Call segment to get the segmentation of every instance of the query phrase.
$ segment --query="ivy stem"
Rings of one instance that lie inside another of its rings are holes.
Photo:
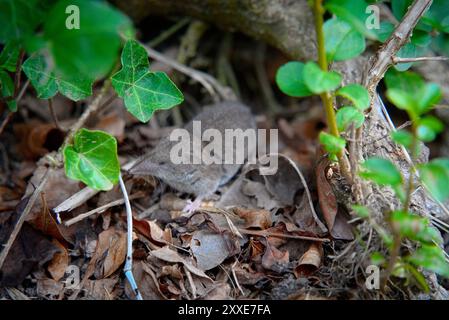
[[[53,121],[56,128],[62,131],[64,131],[61,127],[57,118],[57,115],[54,109],[53,104],[52,98],[51,98],[46,101],[48,101],[48,105]]]
[[[325,48],[325,40],[323,28],[324,22],[323,16],[324,12],[324,9],[322,5],[322,0],[314,0],[313,7],[313,11],[315,19],[315,27],[317,43],[318,59],[318,64],[322,71],[328,72],[328,63]],[[327,125],[331,134],[336,137],[340,137],[336,119],[336,115],[333,104],[333,97],[331,92],[325,92],[320,95],[325,110]],[[340,165],[340,169],[344,177],[351,183],[354,182],[350,173],[350,165],[348,160],[344,153],[341,151],[336,154]]]

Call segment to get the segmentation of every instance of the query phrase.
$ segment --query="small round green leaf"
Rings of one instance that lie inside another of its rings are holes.
[[[316,94],[334,90],[339,86],[342,80],[342,76],[338,72],[332,71],[322,71],[318,65],[314,62],[308,62],[304,67],[304,77],[305,83],[309,90]]]
[[[363,170],[359,173],[362,178],[373,181],[380,185],[386,185],[395,187],[402,184],[402,175],[396,167],[392,162],[386,159],[376,157],[372,157],[364,162],[361,166]]]
[[[420,165],[419,169],[420,175],[421,180],[435,198],[440,201],[445,201],[449,196],[449,188],[447,187],[449,179],[449,159],[438,158],[440,159],[435,159],[425,164]]]
[[[367,207],[360,205],[352,205],[352,208],[357,215],[362,218],[368,218],[370,214],[369,215],[369,211]]]
[[[407,148],[410,148],[413,142],[413,135],[409,132],[405,130],[397,130],[399,131],[395,131],[391,134],[393,141]]]
[[[354,127],[354,128],[358,128],[362,126],[365,119],[364,115],[357,109],[353,107],[347,106],[341,108],[337,111],[336,118],[338,129],[341,131],[345,131],[352,123]]]
[[[353,103],[355,107],[362,111],[367,109],[370,104],[370,100],[368,91],[362,86],[358,84],[349,84],[337,90],[336,94],[345,98],[349,100]]]
[[[341,61],[350,59],[355,57],[362,53],[365,49],[365,39],[363,35],[356,30],[348,23],[342,20],[335,18],[329,20],[324,24],[325,46],[328,60],[333,61]]]
[[[441,243],[443,240],[440,234],[437,230],[430,226],[429,220],[411,213],[403,211],[393,211],[390,217],[392,224],[393,228],[403,236],[413,240],[419,241],[423,243]]]
[[[105,132],[99,131],[92,131],[85,129],[81,129],[74,135],[74,145],[69,145],[65,147],[63,152],[64,156],[65,171],[67,176],[72,179],[81,181],[90,187],[97,190],[110,190],[118,181],[120,170],[120,166],[117,154],[117,143],[115,138]]]
[[[425,142],[430,142],[434,140],[438,134],[442,132],[444,128],[443,124],[440,120],[433,116],[427,116],[419,120],[417,130],[417,135],[419,139]]]
[[[346,142],[343,138],[332,135],[325,132],[320,132],[319,138],[320,142],[324,147],[327,152],[334,155],[340,152],[345,148]]]
[[[304,97],[312,95],[312,93],[307,87],[304,82],[303,74],[304,64],[300,62],[293,61],[285,64],[279,68],[276,74],[276,82],[280,90],[285,94],[294,97]]]

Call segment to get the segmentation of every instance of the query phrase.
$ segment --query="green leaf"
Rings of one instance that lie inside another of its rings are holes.
[[[392,0],[391,3],[393,15],[394,15],[396,19],[400,21],[407,11],[408,7],[411,5],[412,1],[413,0]]]
[[[393,211],[390,217],[392,225],[396,232],[399,232],[401,235],[410,239],[431,244],[435,241],[437,243],[441,243],[443,240],[440,233],[434,228],[429,225],[429,220],[425,218],[402,211]]]
[[[395,187],[402,184],[403,179],[401,174],[394,164],[390,161],[386,159],[376,157],[372,157],[364,162],[361,166],[362,170],[359,174],[362,178],[373,181],[380,185],[386,185]]]
[[[449,265],[445,258],[444,251],[439,247],[435,245],[423,245],[415,251],[408,259],[411,263],[417,266],[434,272],[449,279]]]
[[[449,189],[447,186],[449,179],[449,159],[438,158],[440,159],[435,159],[425,164],[419,166],[420,177],[422,181],[436,199],[440,201],[445,201],[449,196]]]
[[[375,40],[376,38],[376,33],[366,27],[366,22],[369,17],[369,13],[366,12],[366,8],[368,7],[368,3],[364,0],[328,0],[325,5],[325,9],[326,8],[333,13],[339,18],[344,20],[350,24],[360,33],[364,34],[368,38]]]
[[[365,49],[365,39],[363,35],[351,27],[351,25],[344,21],[334,18],[325,22],[324,27],[325,46],[327,57],[329,61],[341,61],[350,59],[355,57],[362,53]]]
[[[0,0],[0,19],[2,26],[0,29],[0,42],[5,42],[9,40],[21,40],[25,37],[31,35],[45,16],[46,11],[53,1],[37,0]]]
[[[312,93],[305,84],[304,79],[304,64],[300,62],[293,61],[285,64],[279,68],[276,74],[276,82],[281,91],[285,94],[294,97],[304,97],[312,95]]]
[[[48,14],[44,24],[43,33],[54,60],[57,73],[66,76],[76,74],[83,78],[98,79],[106,75],[113,67],[117,60],[122,43],[121,37],[127,37],[131,33],[132,27],[130,20],[122,13],[104,1],[76,0],[60,0]],[[69,16],[65,11],[69,5],[79,6],[79,29],[74,28],[70,29],[65,26]]]
[[[364,218],[368,218],[370,214],[369,215],[369,211],[367,207],[360,205],[352,205],[352,209],[359,217]]]
[[[319,139],[321,144],[324,146],[325,150],[331,154],[336,154],[340,152],[345,148],[346,142],[343,138],[332,135],[325,132],[320,132]]]
[[[417,105],[419,113],[420,114],[427,112],[430,108],[441,100],[442,96],[441,90],[438,84],[434,83],[426,83],[426,84],[418,93],[419,97]]]
[[[13,81],[10,77],[5,71],[1,70],[0,71],[0,96],[3,97],[10,97],[14,95],[14,85]],[[17,111],[17,104],[15,100],[11,100],[6,102],[9,110],[13,112]]]
[[[338,129],[341,131],[345,131],[352,123],[354,127],[354,128],[358,128],[362,126],[365,119],[364,115],[357,109],[353,107],[349,106],[346,106],[341,108],[337,111],[336,118]]]
[[[440,120],[433,116],[427,116],[425,117],[420,119],[418,123],[417,130],[417,135],[419,139],[425,142],[430,142],[434,140],[436,138],[437,134],[441,133],[444,129],[444,125],[443,124]]]
[[[399,144],[405,146],[403,147],[409,148],[412,146],[413,140],[413,135],[409,132],[405,130],[397,130],[399,131],[395,131],[391,134],[393,141]]]
[[[385,257],[379,252],[375,252],[371,254],[371,260],[372,264],[377,265],[381,265],[385,263]]]
[[[20,47],[13,41],[8,41],[3,48],[2,52],[0,54],[0,68],[4,69],[10,72],[15,72],[20,51]]]
[[[92,94],[92,81],[90,80],[84,79],[75,74],[69,77],[65,76],[58,76],[52,71],[47,62],[44,55],[33,55],[25,61],[22,67],[24,72],[32,83],[37,92],[37,96],[42,99],[48,99],[54,96],[58,91],[65,96],[72,100],[77,101],[86,98]]]
[[[337,88],[341,84],[342,76],[338,72],[332,71],[322,71],[318,65],[314,62],[308,62],[304,67],[304,77],[305,83],[309,90],[316,94],[322,93],[327,91],[331,91]]]
[[[358,84],[350,84],[341,88],[336,91],[336,95],[341,96],[349,100],[353,103],[355,107],[362,111],[368,109],[370,102],[368,91],[362,86]]]
[[[74,145],[69,145],[64,148],[64,155],[65,171],[68,177],[75,180],[80,180],[90,187],[97,190],[110,190],[118,181],[120,170],[120,166],[117,154],[117,143],[115,138],[105,132],[99,131],[92,131],[85,129],[81,129],[74,135]]]
[[[129,112],[142,122],[147,122],[152,116],[155,111],[161,109],[168,109],[181,103],[184,98],[182,93],[164,72],[150,72],[148,69],[148,61],[146,52],[144,48],[134,40],[129,40],[125,45],[122,54],[122,69],[112,77],[112,84],[118,95],[124,98],[125,105]]]
[[[379,41],[381,42],[385,42],[390,36],[394,29],[394,25],[392,23],[388,22],[381,22],[380,24],[380,28],[378,29],[373,29],[373,30],[376,34]]]
[[[418,53],[416,45],[412,43],[408,43],[400,49],[397,53],[396,56],[400,58],[414,58],[418,56]],[[413,63],[408,62],[406,63],[399,63],[394,66],[396,70],[401,71],[405,71],[409,69],[413,64]]]
[[[449,32],[449,9],[448,5],[447,0],[433,0],[432,4],[428,11],[427,11],[422,19],[424,22],[432,26],[433,29],[444,32]]]

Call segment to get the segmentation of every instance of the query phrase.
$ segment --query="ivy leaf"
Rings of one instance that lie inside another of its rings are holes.
[[[23,38],[32,34],[37,26],[43,19],[48,8],[52,1],[40,0],[0,0],[0,21],[2,22],[2,26],[0,29],[0,42],[5,42],[9,40],[22,40]]]
[[[449,180],[449,159],[445,159],[439,158],[440,159],[435,159],[425,164],[419,166],[420,177],[422,181],[436,199],[440,201],[445,201],[449,196],[449,188],[447,188],[447,184]]]
[[[312,95],[312,92],[309,90],[304,81],[304,64],[300,62],[293,61],[285,64],[279,68],[276,74],[276,82],[281,91],[285,94],[294,97],[304,97]]]
[[[332,71],[322,71],[318,65],[314,62],[308,62],[304,67],[304,77],[305,83],[309,90],[316,94],[322,93],[327,91],[331,91],[337,88],[341,84],[342,76],[338,72]]]
[[[425,142],[430,142],[434,140],[438,134],[442,132],[444,128],[443,124],[440,120],[433,116],[426,116],[426,117],[419,119],[418,125],[417,128],[417,135],[419,139]]]
[[[410,148],[413,142],[413,137],[411,133],[405,130],[397,130],[399,131],[395,131],[391,134],[393,141],[407,148]]]
[[[10,72],[14,72],[16,71],[17,61],[19,57],[20,49],[20,48],[16,43],[12,41],[8,41],[3,48],[2,52],[0,54],[0,68],[1,68]]]
[[[374,31],[367,28],[365,23],[369,17],[369,13],[366,12],[366,8],[368,7],[368,3],[364,0],[327,0],[325,6],[325,7],[339,18],[344,20],[350,24],[351,24],[353,28],[364,35],[368,38],[375,40],[376,38],[376,34]]]
[[[411,263],[419,267],[422,267],[426,269],[434,272],[449,279],[449,265],[445,257],[443,250],[439,247],[435,245],[426,245],[424,244],[414,252],[408,259]]]
[[[65,96],[74,101],[77,101],[86,98],[92,94],[92,81],[73,74],[71,77],[63,76],[57,76],[51,69],[48,64],[44,55],[38,54],[40,55],[34,55],[28,58],[24,63],[22,67],[23,70],[33,85],[37,92],[37,96],[42,99],[48,99],[54,96],[58,91]]]
[[[325,132],[320,132],[319,137],[320,142],[324,147],[326,151],[333,155],[334,155],[340,152],[345,148],[346,142],[343,138],[335,136]]]
[[[182,94],[176,86],[164,72],[150,72],[148,68],[149,64],[145,49],[137,42],[133,40],[129,40],[125,45],[122,54],[122,69],[112,77],[112,84],[118,95],[124,99],[125,105],[129,112],[141,121],[146,122],[150,119],[154,111],[161,109],[168,109],[181,103],[184,99]]]
[[[434,242],[438,243],[442,243],[443,240],[439,232],[434,228],[430,226],[428,219],[403,211],[393,211],[390,217],[392,224],[393,228],[403,236],[408,238],[414,240],[431,244]]]
[[[362,170],[359,174],[362,178],[375,182],[380,185],[396,187],[402,184],[403,180],[402,175],[393,163],[389,160],[377,157],[372,157],[364,162],[361,166]]]
[[[117,141],[113,136],[101,131],[92,131],[85,129],[81,129],[74,135],[74,145],[66,146],[63,150],[66,175],[70,178],[76,180],[80,180],[90,187],[97,190],[110,190],[118,181],[120,171],[120,167],[117,154]]]
[[[48,41],[48,45],[55,63],[57,73],[66,76],[76,74],[89,79],[97,79],[106,75],[113,67],[117,60],[122,43],[121,37],[127,37],[132,36],[132,24],[128,17],[104,1],[78,0],[60,0],[48,13],[43,29],[43,36]],[[70,29],[65,26],[68,15],[65,11],[70,4],[79,7],[79,29]],[[101,16],[101,23],[98,22]]]
[[[3,97],[8,97],[13,96],[14,92],[14,85],[13,81],[9,75],[9,74],[2,70],[0,70],[0,96]],[[13,112],[17,111],[17,104],[15,100],[11,100],[6,102],[9,110]]]
[[[336,94],[345,98],[349,100],[353,103],[356,108],[362,111],[368,109],[370,102],[368,91],[362,86],[358,84],[349,84],[337,90]]]
[[[350,59],[355,57],[362,53],[365,49],[365,39],[363,35],[351,27],[351,25],[344,21],[334,18],[329,20],[324,24],[325,46],[327,57],[330,61],[341,61]]]
[[[351,124],[353,124],[355,129],[361,127],[365,119],[364,115],[357,109],[353,107],[349,106],[346,106],[341,108],[337,111],[336,118],[338,129],[342,131],[346,130]]]

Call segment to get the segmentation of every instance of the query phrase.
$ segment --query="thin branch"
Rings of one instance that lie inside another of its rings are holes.
[[[436,56],[432,57],[432,56],[425,57],[405,58],[394,56],[392,59],[393,64],[408,63],[418,62],[431,61],[448,61],[449,59],[448,57],[440,56]]]
[[[20,213],[17,213],[20,215],[8,240],[5,244],[2,245],[3,249],[0,254],[0,269],[1,269],[8,254],[11,248],[11,247],[20,231],[29,213],[33,207],[35,203],[46,183],[48,179],[48,175],[51,169],[47,169],[41,179],[39,184],[29,199],[27,204],[24,210]]]
[[[52,98],[51,98],[46,101],[48,101],[48,105],[53,121],[56,128],[62,131],[64,131],[59,124],[56,113],[53,107],[53,105]]]

